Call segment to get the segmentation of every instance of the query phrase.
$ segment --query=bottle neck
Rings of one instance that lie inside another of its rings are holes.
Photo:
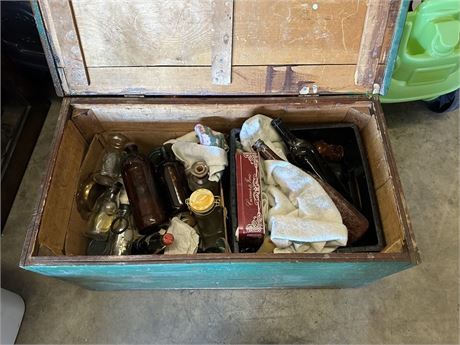
[[[272,120],[271,124],[272,126],[278,133],[285,142],[289,145],[293,145],[299,140],[297,137],[292,134],[292,132],[287,129],[282,122],[281,119],[277,118],[277,119]]]

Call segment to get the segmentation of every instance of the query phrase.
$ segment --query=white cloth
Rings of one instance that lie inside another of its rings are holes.
[[[179,219],[178,217],[174,217],[171,221],[170,225],[167,232],[172,234],[174,237],[174,243],[165,248],[165,255],[190,254],[196,254],[198,248],[199,240],[199,236],[195,230],[195,229]]]
[[[219,182],[228,163],[227,152],[222,148],[214,146],[207,146],[199,144],[195,132],[190,132],[178,138],[166,141],[166,143],[173,143],[172,149],[177,159],[179,159],[184,165],[186,170],[191,168],[194,163],[198,161],[205,161],[209,169],[209,181]]]
[[[267,217],[267,226],[271,233],[271,239],[277,247],[274,252],[295,252],[320,253],[331,252],[339,246],[344,246],[347,242],[347,228],[343,225],[341,216],[334,203],[317,181],[305,172],[288,162],[268,160],[264,162],[266,176],[265,181],[268,185],[266,189],[270,206]]]
[[[253,152],[252,146],[258,139],[262,139],[268,147],[270,147],[277,155],[286,160],[285,150],[286,152],[285,144],[277,132],[271,125],[272,118],[260,114],[259,115],[255,115],[245,121],[240,132],[240,140],[244,151]]]

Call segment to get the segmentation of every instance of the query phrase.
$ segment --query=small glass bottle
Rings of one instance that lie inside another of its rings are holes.
[[[132,210],[134,222],[140,234],[148,234],[159,230],[161,225],[167,220],[166,213],[150,168],[150,164],[143,155],[138,152],[137,145],[132,143],[127,145],[125,149],[127,155],[122,164],[122,174],[123,180]]]
[[[119,208],[116,215],[111,224],[109,240],[110,250],[109,255],[129,255],[131,251],[131,245],[133,241],[134,237],[134,231],[132,226],[131,217],[130,207],[128,199],[125,188],[120,192],[119,203]]]
[[[118,195],[122,186],[122,183],[117,182],[105,193],[97,200],[89,222],[89,227],[86,232],[86,236],[96,240],[107,241],[111,225],[118,207]]]
[[[105,149],[101,162],[101,166],[98,172],[95,173],[93,177],[96,182],[102,185],[110,186],[116,182],[120,176],[121,171],[120,171],[124,145],[125,145],[128,139],[124,135],[117,133],[111,134],[107,137],[108,145]]]
[[[161,149],[163,158],[163,162],[161,165],[161,174],[169,196],[170,206],[174,214],[175,213],[186,210],[187,206],[185,202],[190,193],[186,181],[184,167],[181,162],[177,161],[172,149],[172,144],[165,144]]]
[[[150,254],[162,254],[165,248],[173,244],[174,242],[174,237],[171,233],[160,234],[160,231],[149,235],[144,236],[134,241],[131,248],[131,254],[135,255]]]
[[[187,203],[190,210],[194,215],[198,225],[201,242],[201,247],[204,252],[211,252],[222,253],[230,251],[226,239],[225,228],[224,209],[220,202],[220,198],[215,196],[209,189],[198,189],[192,193],[189,199],[187,199]]]
[[[219,182],[209,181],[209,169],[207,165],[204,161],[196,161],[191,167],[188,173],[187,179],[189,187],[191,191],[195,191],[201,188],[208,189],[212,191],[214,195],[219,195]]]

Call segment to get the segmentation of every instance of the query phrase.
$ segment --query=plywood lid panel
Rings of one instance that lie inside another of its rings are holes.
[[[385,56],[392,39],[394,25],[401,0],[333,0],[311,1],[289,0],[170,0],[39,0],[39,12],[45,27],[42,33],[53,54],[55,65],[65,94],[72,95],[99,94],[125,94],[232,95],[297,94],[301,89],[323,93],[364,93],[372,90],[385,66]],[[223,57],[229,59],[229,85],[218,85],[212,78],[213,64]],[[221,30],[230,30],[222,33],[228,42],[221,43]],[[225,6],[234,9],[230,12],[221,11]]]

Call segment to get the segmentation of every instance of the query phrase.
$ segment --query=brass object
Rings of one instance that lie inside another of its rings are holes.
[[[77,208],[79,212],[84,219],[88,219],[90,214],[94,207],[97,199],[101,195],[107,190],[107,187],[97,183],[93,178],[93,175],[89,175],[80,185],[76,195]]]

